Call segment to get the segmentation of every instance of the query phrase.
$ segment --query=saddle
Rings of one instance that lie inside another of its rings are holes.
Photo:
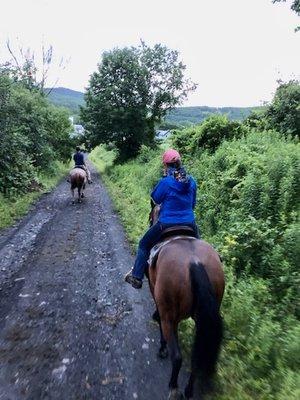
[[[154,246],[151,250],[148,262],[149,267],[154,267],[160,251],[167,244],[175,240],[182,239],[193,240],[197,240],[195,232],[192,228],[188,226],[178,225],[179,226],[174,226],[164,229],[161,236],[161,241]]]
[[[73,169],[78,168],[79,168],[85,171],[85,169],[83,165],[75,165]]]
[[[170,227],[163,230],[161,237],[163,239],[167,238],[168,237],[177,235],[186,236],[191,236],[195,238],[196,236],[194,229],[189,226],[181,225],[176,225],[171,227]]]

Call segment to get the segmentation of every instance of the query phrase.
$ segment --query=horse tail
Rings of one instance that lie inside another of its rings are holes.
[[[204,266],[199,262],[191,262],[190,267],[190,275],[193,297],[193,317],[195,321],[196,329],[192,353],[192,371],[208,381],[212,378],[215,372],[223,334],[223,326],[218,303]]]

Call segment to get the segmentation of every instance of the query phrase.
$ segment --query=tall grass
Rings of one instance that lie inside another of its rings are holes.
[[[43,193],[47,192],[57,185],[57,184],[67,173],[70,167],[70,164],[65,164],[61,162],[56,162],[51,170],[46,173],[38,173],[35,188],[31,192],[21,195],[6,197],[0,194],[0,229],[7,227],[14,223],[19,218],[26,214],[32,205]]]

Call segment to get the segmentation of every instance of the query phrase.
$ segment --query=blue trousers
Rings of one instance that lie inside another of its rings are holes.
[[[142,280],[144,276],[144,272],[148,265],[148,261],[151,249],[151,248],[161,240],[163,230],[169,227],[181,225],[192,227],[195,232],[197,238],[199,238],[198,228],[195,222],[190,223],[174,224],[165,224],[158,222],[148,229],[148,230],[140,240],[137,252],[135,263],[133,268],[132,275],[137,278]]]

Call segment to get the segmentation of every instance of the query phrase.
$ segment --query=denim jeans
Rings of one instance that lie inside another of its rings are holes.
[[[160,241],[162,234],[163,230],[169,227],[181,225],[192,227],[196,233],[196,237],[199,238],[199,232],[196,223],[165,224],[161,223],[162,222],[158,222],[151,227],[149,229],[140,240],[137,252],[137,254],[132,274],[135,277],[142,280],[144,276],[144,272],[148,265],[148,261],[150,253],[152,247]]]

